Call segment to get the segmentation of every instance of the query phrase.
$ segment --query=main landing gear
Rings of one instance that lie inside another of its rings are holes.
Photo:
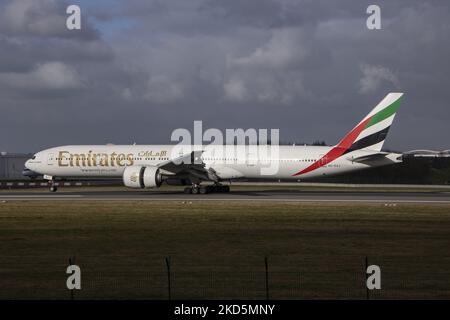
[[[230,187],[228,186],[223,185],[219,184],[202,186],[195,184],[194,183],[191,187],[187,187],[184,189],[184,193],[189,194],[197,194],[218,193],[226,193],[230,191]]]

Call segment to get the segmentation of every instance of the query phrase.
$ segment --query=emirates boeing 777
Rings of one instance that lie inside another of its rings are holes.
[[[185,193],[229,192],[229,186],[222,183],[224,182],[241,179],[266,179],[300,181],[402,162],[402,154],[383,152],[382,147],[400,104],[402,93],[390,93],[335,146],[288,146],[260,145],[256,146],[240,145],[225,146],[212,144],[183,146],[175,145],[74,145],[55,147],[38,152],[25,163],[26,168],[44,176],[50,183],[50,191],[56,191],[55,179],[86,178],[122,178],[124,185],[131,188],[158,188],[162,183],[186,185]],[[276,170],[268,170],[269,167]]]

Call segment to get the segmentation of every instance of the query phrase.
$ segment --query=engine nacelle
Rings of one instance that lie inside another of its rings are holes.
[[[162,184],[162,179],[159,168],[152,166],[129,166],[124,169],[123,175],[123,182],[126,187],[135,188],[153,188],[158,187]]]

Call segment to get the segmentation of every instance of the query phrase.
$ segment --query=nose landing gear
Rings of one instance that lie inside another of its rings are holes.
[[[51,192],[55,192],[59,189],[58,188],[54,180],[52,179],[53,180],[49,180],[49,191]]]

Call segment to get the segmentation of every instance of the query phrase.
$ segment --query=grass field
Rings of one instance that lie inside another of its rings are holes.
[[[171,291],[173,299],[209,298],[262,299],[266,296],[264,257],[268,257],[269,273],[269,296],[276,299],[323,298],[366,299],[364,261],[367,255],[370,264],[380,265],[382,272],[382,289],[371,293],[371,298],[450,298],[450,205],[438,205],[330,204],[286,203],[173,201],[157,202],[83,202],[9,201],[0,204],[0,299],[67,299],[71,296],[65,286],[67,276],[65,272],[69,257],[74,256],[82,271],[82,290],[75,292],[75,299],[99,298],[130,299],[166,299],[168,295],[165,257],[171,257]]]

